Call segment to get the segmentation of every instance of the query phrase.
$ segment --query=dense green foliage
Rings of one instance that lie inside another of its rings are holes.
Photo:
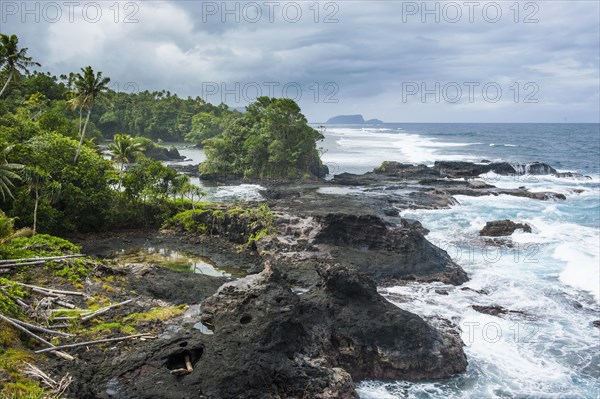
[[[274,232],[274,221],[273,214],[267,204],[256,207],[226,207],[217,204],[203,203],[197,209],[181,212],[168,220],[165,226],[170,228],[179,229],[193,235],[217,235],[226,237],[233,242],[251,244]]]
[[[274,179],[313,176],[323,176],[323,168],[316,145],[323,137],[318,131],[309,126],[298,105],[292,100],[261,97],[247,107],[247,113],[241,117],[228,119],[218,128],[223,130],[215,136],[204,141],[206,152],[208,158],[201,168],[202,174],[221,174],[252,178]]]
[[[32,233],[40,232],[58,235],[121,228],[157,226],[178,212],[194,208],[203,195],[199,187],[191,184],[189,177],[143,155],[162,152],[152,140],[175,141],[186,140],[205,147],[208,160],[200,168],[205,177],[215,176],[271,179],[298,178],[323,175],[323,169],[316,144],[323,136],[311,127],[293,100],[261,97],[243,113],[207,103],[199,97],[183,99],[166,91],[125,93],[117,86],[109,87],[110,79],[89,66],[76,73],[58,76],[27,70],[38,64],[26,55],[27,48],[19,48],[17,37],[2,35],[0,43],[0,84],[7,88],[0,102],[0,209],[6,217],[0,218],[0,231],[33,227]],[[109,145],[110,161],[96,144],[108,138],[115,138]]]
[[[43,257],[48,256],[54,256],[66,254],[75,254],[80,252],[80,248],[65,239],[45,234],[39,234],[32,237],[17,237],[0,246],[0,259],[14,259],[29,258],[39,256]]]

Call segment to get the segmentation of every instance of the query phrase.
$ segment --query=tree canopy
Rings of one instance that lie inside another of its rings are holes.
[[[208,159],[201,167],[201,171],[208,175],[221,174],[252,178],[275,179],[314,176],[322,176],[324,171],[316,143],[324,138],[321,133],[309,126],[299,107],[293,100],[264,97],[260,97],[247,107],[247,113],[237,118],[231,118],[218,126],[219,131],[214,136],[203,141]]]
[[[268,179],[301,178],[324,175],[317,144],[323,136],[308,124],[298,105],[293,100],[261,97],[248,106],[245,113],[229,109],[225,104],[213,105],[198,97],[181,98],[167,91],[124,92],[125,87],[110,86],[110,79],[88,65],[79,72],[57,76],[28,69],[40,65],[27,56],[27,48],[19,48],[17,36],[0,35],[0,83],[4,82],[0,100],[0,209],[4,218],[17,228],[30,227],[43,233],[62,234],[161,223],[176,212],[192,208],[203,195],[201,188],[192,184],[190,178],[143,155],[158,145],[154,141],[187,141],[205,148],[207,160],[200,168],[204,177],[230,177]],[[113,139],[106,149],[99,147],[107,139]]]

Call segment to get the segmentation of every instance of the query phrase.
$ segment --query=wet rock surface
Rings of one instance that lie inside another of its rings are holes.
[[[444,379],[465,370],[467,363],[458,331],[450,322],[425,320],[392,304],[378,294],[375,286],[397,285],[412,281],[439,281],[460,286],[469,278],[447,253],[427,240],[428,231],[417,221],[400,217],[400,212],[409,209],[440,209],[459,204],[454,195],[483,196],[508,195],[542,200],[562,200],[563,194],[494,187],[492,180],[476,177],[488,173],[500,175],[559,174],[546,164],[532,164],[437,162],[433,167],[387,162],[372,172],[360,175],[338,174],[330,181],[278,182],[264,183],[263,195],[274,214],[276,234],[260,240],[251,250],[240,250],[242,229],[232,233],[211,228],[211,237],[184,235],[178,231],[124,233],[82,241],[84,253],[110,257],[116,248],[161,245],[210,257],[223,266],[238,269],[250,275],[232,282],[220,277],[198,276],[145,265],[132,267],[128,276],[129,288],[142,295],[175,304],[192,304],[194,311],[166,326],[156,341],[120,343],[104,351],[80,348],[76,365],[60,365],[76,377],[71,390],[79,398],[356,398],[355,383],[363,379],[392,380]],[[498,316],[522,313],[497,306],[472,305],[477,312]],[[502,225],[503,232],[523,227]],[[450,295],[449,290],[439,289],[438,295]],[[485,289],[473,292],[486,295]]]
[[[337,265],[329,265],[320,271],[319,284],[303,294],[294,293],[278,271],[268,267],[262,272],[222,286],[217,293],[204,301],[198,320],[214,329],[213,335],[207,335],[188,325],[151,343],[137,346],[132,351],[105,355],[89,364],[81,364],[80,373],[88,383],[77,386],[80,398],[287,398],[301,397],[322,398],[355,398],[354,382],[362,379],[409,380],[445,378],[465,369],[467,363],[458,334],[436,329],[419,317],[393,305],[377,294],[375,283],[354,270]],[[187,359],[194,369],[185,375],[176,376],[172,371],[184,368]]]
[[[152,147],[154,148],[149,148],[144,151],[144,155],[155,160],[162,161],[182,160],[186,158],[180,155],[179,151],[174,147],[169,148],[161,147]]]
[[[518,314],[523,315],[524,313],[520,311],[516,311],[507,309],[503,307],[496,305],[486,306],[476,305],[472,305],[473,309],[480,313],[486,314],[494,316],[498,316],[508,314]]]
[[[510,220],[509,219],[487,222],[484,228],[480,230],[479,235],[481,236],[496,237],[505,236],[509,236],[513,234],[515,230],[519,229],[525,232],[530,233],[532,232],[531,226],[526,223],[516,223]]]

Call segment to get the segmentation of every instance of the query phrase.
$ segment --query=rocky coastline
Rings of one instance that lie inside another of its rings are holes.
[[[171,225],[164,231],[135,231],[103,236],[81,237],[82,252],[102,259],[128,247],[155,246],[183,250],[214,259],[223,267],[239,270],[241,277],[218,277],[178,272],[147,264],[126,264],[123,270],[130,290],[137,293],[139,301],[162,301],[169,305],[189,304],[187,312],[160,325],[156,340],[122,343],[104,351],[91,348],[78,350],[76,362],[55,366],[75,376],[72,390],[81,398],[356,398],[355,384],[362,380],[427,380],[447,378],[466,370],[467,360],[458,328],[449,321],[434,323],[391,304],[378,293],[378,287],[433,281],[459,286],[468,281],[468,275],[448,254],[427,239],[428,231],[417,221],[399,217],[399,212],[406,209],[443,209],[458,203],[454,195],[489,196],[508,195],[546,201],[562,201],[564,194],[501,189],[478,176],[487,173],[519,175],[520,171],[509,164],[436,163],[434,167],[388,162],[371,172],[360,175],[341,174],[328,181],[281,182],[268,184],[263,194],[271,212],[272,223],[266,236],[245,243],[244,237],[254,236],[263,226],[234,209],[221,205],[207,211],[195,221],[211,228],[193,234],[184,223]],[[527,168],[528,173],[557,174],[556,170],[542,163]],[[499,221],[503,236],[523,227],[510,221]],[[502,311],[478,309],[496,314]]]

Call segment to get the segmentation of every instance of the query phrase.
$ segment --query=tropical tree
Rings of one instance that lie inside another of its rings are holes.
[[[190,183],[190,177],[184,174],[179,174],[172,179],[172,184],[171,188],[174,200],[176,200],[178,195],[180,195],[182,207],[184,203],[185,190]]]
[[[5,201],[7,196],[12,198],[13,196],[11,190],[14,186],[13,180],[21,180],[20,176],[15,172],[23,168],[23,165],[14,163],[10,163],[7,161],[7,157],[11,150],[12,150],[13,146],[9,146],[0,151],[0,192],[2,196],[3,201]]]
[[[42,113],[47,106],[48,100],[45,95],[39,92],[36,92],[29,97],[24,103],[31,114],[32,114],[31,119],[33,121],[40,117]]]
[[[188,198],[190,199],[192,205],[192,209],[195,209],[195,199],[196,197],[198,201],[207,194],[203,191],[202,191],[200,187],[191,183],[192,182],[188,182],[183,185],[181,192],[182,191],[183,195]]]
[[[1,98],[12,79],[18,77],[20,73],[29,73],[28,68],[32,66],[42,66],[37,62],[33,61],[32,58],[26,55],[28,48],[23,48],[19,49],[18,44],[18,39],[16,35],[9,36],[5,34],[0,34],[0,65],[8,75],[5,83],[0,91],[0,96]]]
[[[52,202],[56,200],[60,194],[61,186],[59,182],[53,181],[49,174],[38,167],[26,167],[23,171],[24,181],[27,187],[28,192],[34,194],[35,201],[33,219],[33,234],[36,234],[37,224],[37,214],[40,201],[47,198]]]
[[[143,145],[138,141],[137,141],[129,135],[123,134],[116,134],[114,137],[114,141],[108,145],[109,149],[114,160],[120,163],[120,170],[118,188],[121,188],[122,176],[124,169],[124,165],[133,162],[137,157],[142,155]]]
[[[77,73],[74,77],[74,88],[72,92],[72,98],[70,101],[70,105],[73,110],[79,109],[79,128],[80,140],[75,154],[74,163],[78,160],[93,106],[97,102],[105,100],[104,94],[109,90],[107,85],[110,81],[110,78],[102,78],[102,72],[95,73],[90,65],[80,70],[84,73]],[[84,123],[82,127],[82,117],[84,110],[87,110],[87,115]]]

